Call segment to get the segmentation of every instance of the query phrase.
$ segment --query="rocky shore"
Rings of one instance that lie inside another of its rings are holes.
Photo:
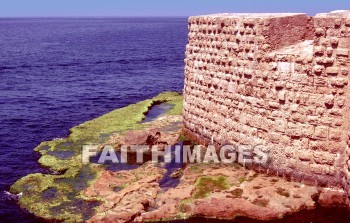
[[[182,134],[182,96],[177,93],[162,93],[155,97],[124,108],[119,109],[73,128],[68,138],[41,143],[35,150],[42,155],[38,163],[51,170],[53,174],[31,174],[17,181],[11,188],[11,193],[19,194],[19,205],[23,208],[46,220],[66,222],[124,222],[167,221],[197,217],[224,219],[233,219],[239,216],[266,221],[276,219],[304,210],[314,209],[318,205],[326,207],[342,206],[345,202],[346,198],[345,192],[337,188],[320,188],[315,185],[308,185],[279,177],[270,176],[266,173],[259,173],[245,168],[237,164],[216,164],[212,163],[184,164],[181,169],[168,169],[164,163],[153,163],[149,161],[125,170],[111,170],[104,165],[91,163],[86,165],[82,163],[81,147],[86,144],[111,145],[117,148],[121,144],[135,145],[142,144],[160,145],[182,143],[190,143]],[[150,122],[141,122],[153,104],[166,103],[172,105],[166,112]],[[176,183],[165,186],[161,183],[172,178]]]

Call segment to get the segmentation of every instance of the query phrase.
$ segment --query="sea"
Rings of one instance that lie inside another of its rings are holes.
[[[111,111],[154,96],[163,91],[176,91],[181,92],[183,88],[185,48],[187,41],[187,18],[29,18],[7,19],[0,19],[0,222],[32,223],[41,221],[18,206],[16,197],[8,193],[10,185],[27,174],[47,171],[39,166],[37,162],[39,155],[32,150],[42,141],[65,137],[69,134],[70,128]]]

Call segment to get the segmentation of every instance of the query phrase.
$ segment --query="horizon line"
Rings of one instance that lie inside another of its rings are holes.
[[[125,18],[187,18],[191,16],[150,16],[142,15],[138,16],[134,15],[126,16],[96,16],[90,15],[92,16],[0,16],[0,19],[27,19],[25,18],[32,19],[46,19],[65,18],[78,18],[76,19],[83,18]]]

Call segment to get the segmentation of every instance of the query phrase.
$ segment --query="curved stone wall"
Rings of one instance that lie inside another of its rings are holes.
[[[270,159],[268,165],[258,169],[271,171],[277,174],[325,186],[341,186],[347,188],[350,181],[348,140],[349,136],[349,90],[348,79],[350,62],[349,58],[350,40],[350,12],[334,12],[326,14],[320,14],[312,18],[304,14],[223,14],[189,17],[189,39],[186,51],[186,57],[184,97],[184,131],[187,136],[201,143],[221,145],[228,143],[251,146],[262,144],[268,149]]]

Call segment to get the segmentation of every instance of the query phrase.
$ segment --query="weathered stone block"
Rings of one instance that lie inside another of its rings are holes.
[[[290,106],[290,110],[293,112],[297,112],[299,107],[299,105],[297,104],[291,104]]]
[[[311,164],[309,170],[310,168],[310,172],[315,173],[313,174],[321,175],[325,173],[326,171],[324,166],[319,164]]]
[[[313,152],[308,150],[301,150],[300,152],[299,150],[298,156],[301,161],[311,161],[311,160],[313,157]]]
[[[286,99],[286,91],[282,90],[283,91],[279,91],[278,94],[278,99],[281,101],[285,101]]]
[[[321,74],[323,72],[324,68],[324,66],[319,65],[315,65],[313,68],[314,73],[317,74]]]
[[[269,107],[273,109],[278,109],[280,106],[281,105],[277,102],[272,101],[268,102]]]
[[[337,49],[336,52],[337,57],[338,56],[349,57],[349,49]]]
[[[342,141],[343,133],[343,131],[338,129],[330,128],[329,133],[329,139],[333,141],[340,142]]]
[[[330,108],[334,106],[334,96],[332,95],[325,95],[324,97],[324,101],[327,108]]]
[[[326,33],[324,28],[320,27],[318,27],[317,29],[316,27],[315,34],[318,36],[324,36],[325,34]]]
[[[295,69],[295,64],[290,62],[278,62],[277,65],[277,70],[282,73],[294,73]]]
[[[340,70],[340,68],[338,67],[329,67],[327,68],[326,69],[326,73],[329,75],[338,75],[338,74]]]
[[[314,137],[317,138],[326,139],[328,136],[328,132],[329,128],[326,126],[316,126],[315,128]]]
[[[315,46],[314,49],[314,53],[316,56],[320,56],[324,55],[324,53],[326,50],[327,49],[323,46]]]
[[[343,97],[338,97],[336,100],[336,105],[337,103],[338,107],[343,108],[343,107],[345,104],[345,98]]]
[[[339,39],[339,43],[338,47],[341,48],[346,49],[350,49],[350,38],[341,38]]]
[[[327,84],[327,78],[323,77],[315,77],[314,80],[314,84],[317,86],[326,86]],[[322,88],[325,89],[329,89],[327,88]],[[320,87],[319,89],[321,89]]]
[[[349,68],[345,67],[342,67],[341,70],[341,74],[345,76],[347,76],[349,72]]]
[[[344,87],[346,84],[347,86],[348,80],[347,78],[337,77],[339,78],[332,78],[331,81],[331,85],[335,86],[336,87]]]
[[[327,153],[320,151],[315,151],[313,154],[313,156],[315,163],[320,164],[333,165],[334,165],[335,159],[335,155],[333,154]]]
[[[302,82],[306,80],[307,82],[308,75],[305,73],[292,73],[292,81],[298,82]]]
[[[333,52],[333,48],[331,47],[327,47],[326,52],[326,53],[328,56],[332,56]]]

